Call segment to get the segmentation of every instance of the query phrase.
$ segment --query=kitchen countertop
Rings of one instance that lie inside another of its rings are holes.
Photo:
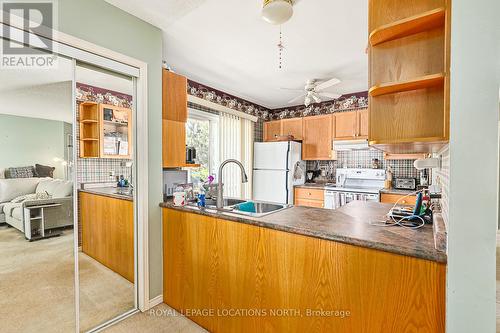
[[[322,182],[320,183],[306,183],[301,185],[297,185],[294,187],[298,188],[302,188],[317,189],[325,189],[327,183],[326,182]],[[328,183],[331,184],[333,183]]]
[[[93,194],[100,195],[112,198],[126,200],[133,201],[133,195],[129,194],[118,194],[115,192],[119,191],[119,188],[115,187],[92,187],[90,188],[80,189],[77,191],[81,192]]]
[[[391,189],[381,189],[380,192],[381,193],[391,194],[406,195],[417,191],[413,190],[406,190],[390,188]]]
[[[191,206],[179,207],[175,206],[169,201],[160,204],[161,207],[210,216],[236,222],[259,226],[277,230],[349,244],[442,263],[446,263],[447,259],[446,253],[436,250],[432,225],[427,225],[420,229],[414,230],[397,226],[385,227],[373,225],[369,222],[381,220],[393,205],[374,202],[355,201],[335,210],[296,206],[258,218],[234,214],[223,214],[213,210],[200,210]]]

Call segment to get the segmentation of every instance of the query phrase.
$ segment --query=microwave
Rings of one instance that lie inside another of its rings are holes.
[[[416,190],[417,186],[417,182],[416,178],[396,178],[393,185],[394,189],[411,190]]]

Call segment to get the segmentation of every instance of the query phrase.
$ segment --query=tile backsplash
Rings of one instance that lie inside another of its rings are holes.
[[[449,184],[450,162],[449,145],[447,145],[434,156],[441,156],[441,168],[437,169],[433,174],[433,183],[441,187],[441,199],[440,201],[442,216],[447,229],[449,224],[449,209],[448,205],[449,199],[448,197],[449,193]]]
[[[88,158],[78,158],[77,179],[78,184],[92,182],[112,182],[116,181],[116,176],[123,175],[125,179],[130,180],[131,172],[131,168],[125,166],[125,163],[132,160],[118,159],[108,159],[104,158],[100,159]],[[110,177],[110,173],[114,173],[114,176]]]
[[[417,178],[417,183],[419,178],[419,171],[413,167],[413,160],[383,160],[383,152],[376,150],[359,150],[357,151],[341,151],[337,152],[337,160],[333,161],[318,161],[320,169],[327,170],[329,163],[333,163],[334,172],[331,179],[335,179],[335,169],[340,168],[371,168],[373,159],[379,159],[379,168],[386,170],[389,166],[393,169],[394,177],[411,178]],[[314,169],[317,161],[307,161],[307,170]]]

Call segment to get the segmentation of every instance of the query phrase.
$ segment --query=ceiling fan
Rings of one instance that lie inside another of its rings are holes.
[[[317,79],[313,79],[307,80],[304,89],[296,89],[280,88],[284,90],[297,91],[304,91],[303,94],[289,101],[288,103],[292,104],[304,99],[304,104],[306,107],[314,103],[320,103],[323,99],[320,97],[331,99],[341,98],[342,94],[326,92],[324,90],[337,84],[341,82],[338,78],[333,78],[328,80],[324,81]]]

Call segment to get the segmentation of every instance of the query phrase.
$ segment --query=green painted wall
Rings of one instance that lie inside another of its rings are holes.
[[[161,211],[158,204],[162,201],[161,120],[161,76],[162,54],[162,35],[161,30],[101,0],[58,0],[58,19],[58,29],[62,32],[148,63],[148,75],[149,157],[149,237],[150,275],[150,298],[156,297],[162,293],[162,250]]]
[[[0,114],[0,168],[17,167],[35,165],[35,163],[57,167],[54,174],[55,178],[64,178],[64,168],[60,163],[54,162],[54,158],[64,159],[65,154],[64,137],[64,122],[34,118]]]

